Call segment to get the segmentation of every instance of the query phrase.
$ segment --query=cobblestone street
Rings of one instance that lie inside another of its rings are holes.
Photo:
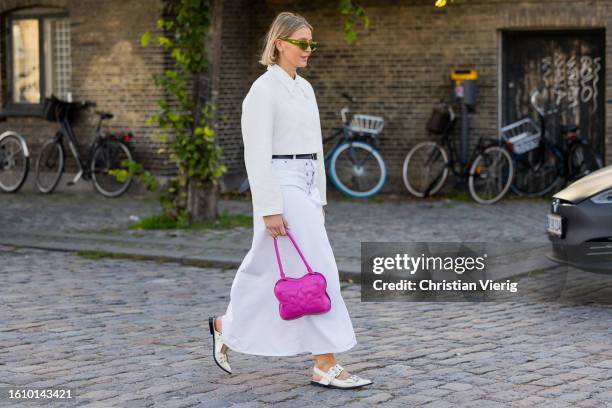
[[[346,368],[374,380],[373,386],[356,391],[327,390],[309,385],[311,361],[308,355],[278,358],[230,354],[233,376],[219,370],[212,360],[206,316],[224,312],[235,271],[115,259],[87,259],[74,254],[0,246],[1,312],[0,323],[0,386],[74,388],[76,403],[0,402],[3,407],[75,406],[108,407],[256,407],[269,405],[280,407],[372,406],[379,403],[381,407],[612,407],[612,307],[549,302],[457,303],[360,303],[360,286],[343,283],[343,293],[357,333],[358,346],[338,357]],[[585,284],[595,287],[611,286],[611,277],[584,275]]]

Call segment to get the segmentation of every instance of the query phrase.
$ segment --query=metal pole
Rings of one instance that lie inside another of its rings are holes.
[[[468,108],[461,98],[462,112],[462,150],[461,159],[464,165],[468,162],[469,149],[469,131],[468,112]]]

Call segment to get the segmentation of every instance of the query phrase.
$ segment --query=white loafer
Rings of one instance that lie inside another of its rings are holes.
[[[214,317],[209,317],[209,324],[210,332],[212,336],[213,340],[213,357],[216,364],[227,373],[231,374],[231,368],[229,364],[229,360],[227,354],[221,352],[224,343],[221,337],[221,333],[216,330],[214,326]]]
[[[321,377],[320,381],[311,380],[311,384],[330,388],[349,389],[353,389],[372,384],[371,380],[362,378],[356,375],[351,375],[346,379],[339,379],[338,376],[344,369],[340,364],[336,364],[326,372],[323,371],[314,365],[313,370],[314,373]]]

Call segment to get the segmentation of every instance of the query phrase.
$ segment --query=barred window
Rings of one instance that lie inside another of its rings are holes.
[[[39,109],[45,96],[55,95],[61,99],[71,100],[71,60],[70,37],[70,21],[66,13],[55,8],[36,7],[19,10],[8,15],[6,22],[8,30],[6,75],[7,83],[6,90],[8,94],[7,106],[8,110],[33,110]]]
[[[45,48],[52,51],[44,56],[48,59],[46,65],[51,68],[46,71],[45,92],[45,96],[50,96],[52,93],[61,99],[68,99],[70,91],[71,68],[70,41],[70,26],[68,18],[49,18],[44,20],[45,26]]]

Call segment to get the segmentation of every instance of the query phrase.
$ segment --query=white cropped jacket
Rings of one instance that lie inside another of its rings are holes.
[[[241,128],[244,147],[244,159],[252,196],[254,216],[281,214],[283,210],[283,201],[279,182],[272,168],[272,154],[292,154],[317,153],[317,186],[321,196],[321,202],[326,206],[326,179],[319,112],[313,88],[308,81],[296,73],[296,79],[292,78],[283,68],[276,64],[268,66],[267,71],[256,79],[242,102]]]

